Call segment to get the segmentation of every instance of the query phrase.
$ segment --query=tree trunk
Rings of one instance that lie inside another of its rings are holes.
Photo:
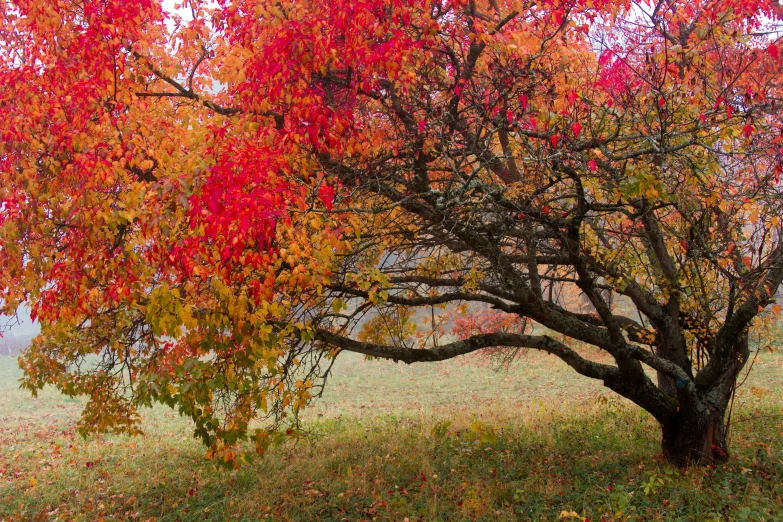
[[[675,415],[661,422],[662,432],[662,449],[667,459],[679,466],[688,466],[696,463],[707,464],[726,461],[728,457],[725,417],[739,373],[744,366],[749,356],[748,336],[744,334],[734,343],[734,351],[730,356],[732,360],[716,383],[708,390],[702,391],[695,403],[685,402],[686,396],[680,396],[679,406]],[[671,377],[658,373],[659,388],[671,397],[677,396],[677,383]]]
[[[718,461],[722,462],[728,459],[724,419],[726,407],[716,407],[711,405],[694,411],[680,411],[671,419],[662,424],[662,447],[664,454],[668,460],[681,467],[689,466],[696,463],[703,465]]]

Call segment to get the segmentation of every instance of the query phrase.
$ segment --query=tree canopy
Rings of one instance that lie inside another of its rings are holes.
[[[41,333],[20,359],[30,391],[51,383],[67,394],[89,396],[80,429],[137,432],[139,408],[160,401],[191,417],[210,454],[237,464],[237,443],[251,439],[261,454],[272,440],[296,435],[298,413],[321,391],[334,359],[343,350],[410,363],[442,360],[489,348],[511,356],[526,348],[547,351],[648,411],[661,424],[663,449],[676,463],[727,458],[724,415],[740,371],[749,357],[747,330],[758,313],[771,308],[783,275],[781,168],[783,140],[779,6],[773,0],[545,0],[377,0],[185,1],[185,19],[165,12],[157,0],[0,0],[0,297],[6,314],[25,302],[41,325]],[[490,310],[483,325],[452,321],[457,310]]]

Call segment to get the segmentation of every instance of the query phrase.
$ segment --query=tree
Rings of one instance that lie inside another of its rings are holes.
[[[138,431],[138,408],[158,400],[190,416],[211,454],[236,464],[238,441],[251,439],[261,454],[272,440],[295,435],[297,414],[322,390],[334,357],[344,350],[408,363],[443,360],[495,346],[508,354],[525,347],[548,352],[648,411],[661,424],[663,452],[676,463],[726,459],[725,411],[749,352],[747,330],[757,315],[772,305],[783,276],[781,213],[780,29],[772,0],[623,2],[614,0],[486,1],[221,0],[217,4],[188,0],[188,21],[166,14],[156,0],[0,0],[0,133],[2,300],[7,314],[27,302],[43,331],[21,358],[25,386],[34,392],[46,384],[91,398],[81,420],[81,430]],[[457,306],[480,306],[495,313],[488,332],[463,324],[449,337],[442,318]],[[612,363],[590,360],[583,344],[605,351]],[[544,333],[542,326],[581,343],[569,344]],[[262,429],[248,426],[258,417],[267,421]]]

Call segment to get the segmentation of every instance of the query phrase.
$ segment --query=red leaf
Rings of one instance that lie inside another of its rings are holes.
[[[771,44],[768,48],[767,50],[770,55],[773,59],[778,60],[779,58],[779,51],[777,45],[773,44]]]
[[[522,94],[519,98],[520,104],[523,111],[526,110],[528,102],[528,97],[526,94]]]
[[[753,126],[748,124],[743,127],[742,132],[742,133],[745,138],[749,138],[753,133],[756,130]]]
[[[701,115],[700,113],[700,117],[702,124],[706,124],[706,115],[702,113]]]
[[[506,114],[509,125],[513,123],[513,114],[511,111],[507,111]]]
[[[582,128],[581,124],[577,122],[575,122],[571,127],[571,129],[575,137],[577,137],[580,135]]]
[[[419,132],[423,132],[426,126],[426,120],[420,120],[418,123],[418,128]]]
[[[552,146],[553,147],[557,147],[558,142],[559,140],[559,136],[557,135],[552,135],[550,138],[550,142]]]
[[[666,104],[666,102],[665,98],[661,97],[658,101],[658,105],[662,107]]]
[[[318,190],[318,196],[321,201],[329,212],[332,210],[335,194],[334,188],[326,184],[321,184]]]
[[[597,162],[594,160],[592,160],[588,162],[588,166],[590,170],[591,171],[595,172],[597,169]]]

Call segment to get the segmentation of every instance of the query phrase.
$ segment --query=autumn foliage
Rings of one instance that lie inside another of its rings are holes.
[[[724,412],[749,352],[747,330],[756,316],[771,305],[783,277],[781,170],[783,135],[780,112],[783,61],[776,4],[770,0],[675,1],[553,0],[546,1],[326,0],[184,2],[184,18],[164,12],[158,0],[0,0],[0,296],[7,314],[26,302],[43,330],[21,360],[31,391],[52,383],[68,395],[89,395],[81,429],[137,432],[139,408],[162,401],[192,418],[211,455],[236,464],[238,442],[251,439],[261,454],[271,441],[297,434],[297,414],[320,390],[334,357],[342,350],[408,362],[440,360],[491,347],[544,349],[648,410],[663,426],[663,448],[676,462],[726,457]],[[446,330],[439,317],[464,304],[497,311],[491,323]],[[614,364],[594,362],[584,352],[542,332],[544,327],[606,352]],[[655,383],[644,372],[645,365],[659,374]]]

